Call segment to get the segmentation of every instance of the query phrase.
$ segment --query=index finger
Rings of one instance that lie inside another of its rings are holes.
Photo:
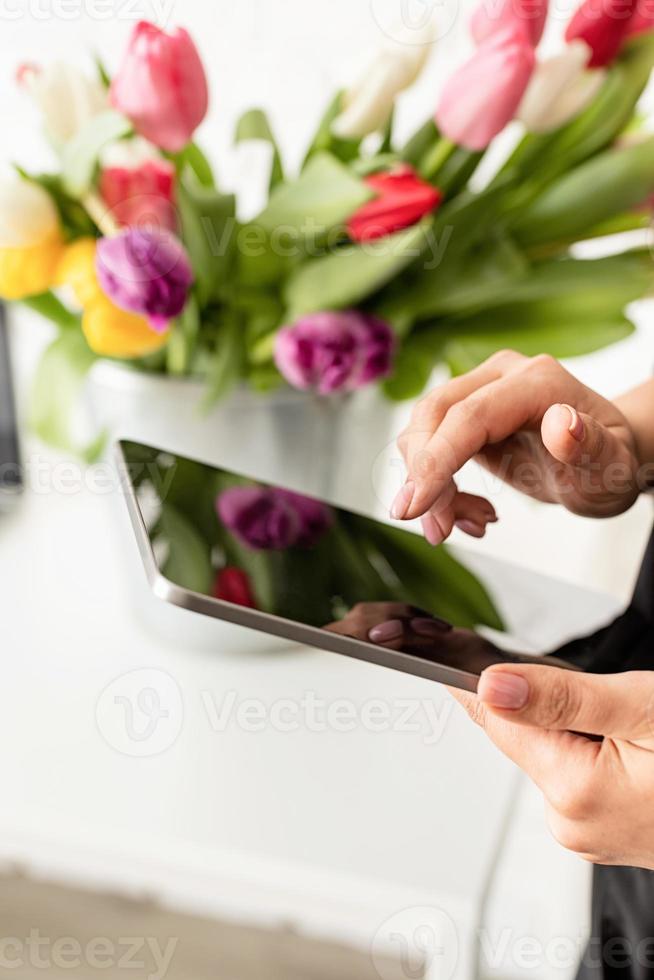
[[[413,485],[413,494],[403,519],[411,520],[422,516],[434,507],[458,471],[487,445],[501,442],[515,434],[528,424],[538,422],[549,405],[547,391],[536,384],[530,384],[522,374],[514,374],[492,382],[451,407],[433,436],[411,462],[409,478]]]

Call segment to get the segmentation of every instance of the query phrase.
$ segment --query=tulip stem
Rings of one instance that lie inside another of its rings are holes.
[[[110,237],[119,233],[119,226],[114,217],[98,194],[93,191],[89,191],[82,197],[81,202],[83,206],[95,224],[104,235]]]
[[[433,180],[438,174],[442,167],[457,148],[456,144],[442,136],[435,145],[425,156],[420,167],[421,175],[428,180]]]

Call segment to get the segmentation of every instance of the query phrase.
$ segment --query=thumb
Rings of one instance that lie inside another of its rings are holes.
[[[483,672],[478,686],[478,699],[496,714],[515,723],[549,730],[566,731],[633,741],[654,740],[654,672],[634,672],[612,675],[595,675],[543,666],[496,665]]]
[[[629,462],[631,458],[624,441],[612,430],[588,415],[580,413],[573,407],[563,404],[555,404],[548,409],[542,420],[541,431],[544,444],[553,457],[561,462],[572,466],[597,470],[617,462]]]

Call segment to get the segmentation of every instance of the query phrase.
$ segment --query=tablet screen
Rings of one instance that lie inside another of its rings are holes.
[[[402,527],[339,508],[314,498],[140,444],[123,441],[121,449],[157,568],[165,579],[194,593],[365,641],[375,627],[388,622],[419,620],[427,633],[438,634],[442,620],[457,627],[472,628],[483,625],[502,630],[502,620],[484,584],[458,562],[445,547],[434,548],[419,535]],[[422,655],[423,645],[433,649],[433,635],[429,644],[414,643]]]

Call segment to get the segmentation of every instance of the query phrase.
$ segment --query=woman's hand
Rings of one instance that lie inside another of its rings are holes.
[[[408,468],[408,480],[393,504],[392,515],[396,520],[422,518],[425,535],[432,544],[439,544],[449,536],[455,524],[471,535],[482,537],[488,523],[496,519],[492,506],[486,500],[459,492],[453,478],[466,462],[474,458],[503,480],[538,500],[561,504],[575,514],[597,517],[612,517],[630,508],[640,493],[635,440],[627,419],[617,407],[579,382],[554,359],[543,355],[531,359],[510,351],[498,353],[478,368],[435,389],[417,404],[409,425],[398,441]]]
[[[594,863],[654,869],[654,672],[602,676],[561,671],[550,667],[504,666],[489,668],[481,677],[477,697],[452,690],[454,696],[500,749],[533,779],[546,797],[549,826],[559,843]],[[599,742],[571,733],[584,732],[604,738]]]

